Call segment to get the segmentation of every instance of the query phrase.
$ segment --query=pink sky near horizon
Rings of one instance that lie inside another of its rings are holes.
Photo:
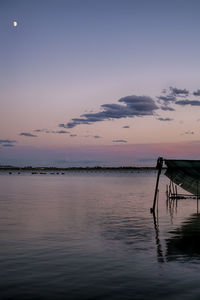
[[[44,147],[17,146],[10,149],[2,149],[1,154],[1,159],[7,164],[13,164],[22,166],[29,165],[37,166],[41,165],[46,166],[95,166],[99,165],[106,166],[155,166],[156,160],[159,156],[170,159],[199,159],[200,147],[200,141],[192,141],[190,142],[166,143],[145,144],[125,145],[82,146],[78,147],[71,146],[65,147],[52,147],[48,148]]]

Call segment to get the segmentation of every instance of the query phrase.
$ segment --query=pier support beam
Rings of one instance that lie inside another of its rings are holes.
[[[154,207],[150,208],[151,213],[154,213],[155,211],[157,197],[158,189],[160,175],[162,170],[163,162],[163,158],[161,157],[160,156],[157,160],[157,164],[156,169],[158,170],[156,184],[154,196],[153,206]]]

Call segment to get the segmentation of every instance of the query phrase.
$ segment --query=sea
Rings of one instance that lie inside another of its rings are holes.
[[[170,182],[163,173],[160,178],[158,197],[155,214],[150,213],[153,201],[157,171],[142,171],[89,171],[78,171],[55,174],[32,174],[31,172],[9,173],[5,171],[0,173],[0,299],[24,299],[28,300],[45,299],[89,300],[158,299],[200,299],[200,218],[199,209],[200,205],[196,199],[181,199],[177,201],[166,201],[166,185]]]

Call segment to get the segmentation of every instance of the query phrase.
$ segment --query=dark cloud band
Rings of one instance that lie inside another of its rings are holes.
[[[200,100],[190,100],[184,99],[186,100],[180,100],[175,102],[175,104],[183,106],[187,105],[196,106],[200,106]]]
[[[171,94],[177,96],[188,96],[189,94],[189,90],[185,89],[180,89],[172,87],[170,87]]]
[[[175,111],[175,109],[171,107],[167,106],[161,106],[161,110],[166,111]]]
[[[38,136],[31,133],[25,132],[23,132],[19,134],[20,136],[31,137],[36,137]]]
[[[111,142],[118,143],[127,143],[127,141],[122,139],[116,139],[118,140],[114,140]]]
[[[65,130],[60,130],[56,131],[47,129],[37,129],[32,131],[40,133],[45,133],[50,134],[48,133],[59,134],[66,134],[70,132]]]
[[[114,119],[119,119],[129,117],[134,117],[139,116],[137,117],[149,116],[153,115],[158,108],[153,99],[149,97],[145,96],[137,96],[134,95],[130,96],[124,97],[118,100],[119,104],[114,103],[112,104],[105,104],[101,105],[102,111],[95,113],[82,114],[80,118],[74,118],[66,124],[59,124],[59,127],[68,128],[73,128],[78,125],[85,124],[91,124],[102,121]]]
[[[4,139],[0,139],[0,144],[12,144],[18,142],[16,140]]]
[[[157,120],[162,121],[173,121],[173,119],[171,118],[167,118],[169,117],[165,118],[159,117],[161,118],[157,118]]]
[[[193,95],[196,96],[200,96],[200,89],[198,89],[198,90],[193,92]]]
[[[14,147],[15,145],[10,143],[8,144],[2,144],[3,147]]]

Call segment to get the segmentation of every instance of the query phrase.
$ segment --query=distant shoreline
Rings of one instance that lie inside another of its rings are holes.
[[[130,167],[132,166],[124,167],[102,167],[98,166],[94,167],[69,167],[65,168],[55,167],[33,167],[29,166],[25,167],[9,166],[0,166],[0,171],[24,171],[39,172],[43,171],[44,172],[53,172],[66,171],[64,172],[73,171],[145,171],[156,170],[156,167]]]

